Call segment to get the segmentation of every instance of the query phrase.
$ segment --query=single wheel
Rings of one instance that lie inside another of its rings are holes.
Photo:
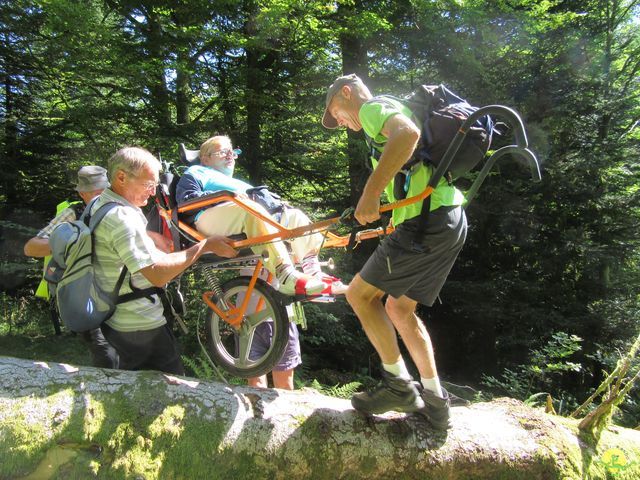
[[[245,378],[259,376],[271,371],[281,358],[287,345],[289,334],[289,319],[284,305],[278,301],[275,290],[262,280],[258,279],[255,286],[239,331],[219,317],[214,311],[210,310],[206,330],[209,350],[214,362],[230,374]],[[222,286],[224,300],[229,307],[242,305],[251,278],[242,276],[227,281]],[[217,305],[222,308],[220,300]]]

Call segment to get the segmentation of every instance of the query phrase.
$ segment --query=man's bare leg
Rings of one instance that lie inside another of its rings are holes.
[[[366,334],[382,360],[383,366],[383,377],[381,383],[370,392],[363,392],[355,394],[352,398],[352,405],[358,410],[372,414],[385,412],[391,410],[411,412],[424,408],[424,402],[407,371],[400,353],[397,341],[396,331],[386,312],[381,300],[384,293],[361,278],[359,274],[355,276],[349,287],[346,295],[347,299],[360,321]],[[397,371],[392,372],[389,367]]]
[[[272,373],[274,388],[289,390],[294,390],[294,372],[293,368],[288,370],[278,371],[272,371]],[[248,385],[257,388],[268,388],[267,375],[263,375],[258,377],[252,377],[248,379]]]
[[[403,296],[397,299],[392,297],[388,297],[385,307],[387,313],[391,321],[403,340],[419,372],[424,387],[433,390],[437,395],[442,396],[439,384],[433,346],[427,330],[423,323],[415,313],[417,302],[405,296]],[[428,385],[425,385],[425,380],[428,380]]]
[[[248,378],[247,382],[249,386],[257,388],[268,388],[267,376],[266,375],[262,375],[262,376]]]
[[[388,316],[382,303],[383,292],[365,281],[357,274],[351,282],[346,293],[347,300],[359,319],[362,326],[367,336],[379,355],[383,363],[390,364],[398,362],[401,357],[397,341],[396,332],[392,323]]]
[[[421,411],[435,428],[442,430],[450,429],[450,402],[448,392],[441,388],[437,372],[433,347],[427,329],[414,312],[418,303],[404,296],[399,298],[388,297],[385,308],[390,319],[403,340],[421,376],[421,383],[424,389],[421,395],[425,406]]]
[[[272,374],[274,386],[276,388],[288,390],[294,390],[294,369],[288,369],[290,370],[276,371],[277,370],[272,371]]]

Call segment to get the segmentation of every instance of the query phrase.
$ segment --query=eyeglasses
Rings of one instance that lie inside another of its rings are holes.
[[[228,149],[223,149],[218,151],[209,153],[210,156],[219,157],[219,158],[231,156],[234,158],[236,158],[242,153],[242,149],[230,149],[226,148]]]
[[[147,190],[153,190],[155,191],[159,184],[159,182],[155,181],[144,181],[146,182],[141,182],[141,185]]]

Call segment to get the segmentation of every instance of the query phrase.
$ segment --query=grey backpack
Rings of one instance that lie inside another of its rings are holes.
[[[110,202],[103,205],[91,216],[91,208],[97,197],[89,204],[80,218],[72,222],[64,222],[55,227],[48,240],[53,254],[44,276],[55,299],[63,323],[72,331],[80,333],[97,328],[113,315],[118,301],[118,295],[127,271],[124,267],[112,292],[105,292],[98,284],[95,277],[94,266],[95,255],[93,233],[98,224],[110,210],[119,204],[115,202]]]

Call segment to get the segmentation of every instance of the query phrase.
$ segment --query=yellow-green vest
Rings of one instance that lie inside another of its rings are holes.
[[[47,299],[49,298],[49,294],[48,285],[44,278],[44,274],[51,258],[50,254],[44,258],[43,272],[43,276],[37,289],[35,293],[36,297]],[[80,201],[68,202],[70,201],[63,201],[56,206],[56,216],[60,214],[64,210],[74,205],[81,203]]]

